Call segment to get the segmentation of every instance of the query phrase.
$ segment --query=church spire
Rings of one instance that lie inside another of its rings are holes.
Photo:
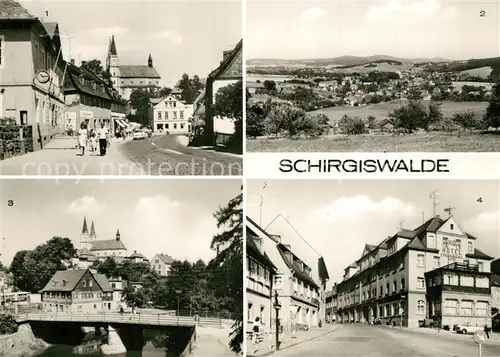
[[[82,232],[82,234],[84,234],[88,233],[88,230],[86,217],[84,217]]]
[[[151,54],[149,54],[148,61],[148,65],[151,69],[153,66],[153,60]]]
[[[91,224],[90,236],[91,238],[95,238],[96,236],[94,222],[93,220]]]
[[[119,229],[117,229],[116,236],[116,240],[119,241],[120,239],[120,234]]]
[[[112,35],[112,36],[109,47],[109,54],[112,55],[117,55],[116,45],[115,42],[114,35]]]

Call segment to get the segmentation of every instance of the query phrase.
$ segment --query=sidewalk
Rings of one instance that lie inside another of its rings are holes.
[[[313,328],[308,331],[299,331],[294,334],[288,331],[280,335],[280,350],[282,350],[302,343],[307,342],[326,335],[332,333],[338,329],[340,325],[327,324],[321,328]],[[252,344],[251,340],[247,338],[247,356],[252,357],[261,357],[270,355],[275,352],[275,334],[271,334],[267,333],[264,337],[264,341],[258,344]]]
[[[229,344],[230,339],[229,334],[232,330],[229,328],[205,327],[197,327],[197,336],[193,351],[191,355],[193,357],[217,357],[235,356],[238,355],[231,351]]]
[[[112,138],[111,143],[104,158],[98,155],[94,156],[86,150],[84,157],[80,156],[80,151],[76,149],[76,138],[71,137],[69,138],[54,138],[44,149],[23,155],[10,158],[0,161],[0,174],[5,175],[59,175],[63,176],[84,175],[136,175],[142,173],[141,168],[130,161],[120,152],[120,147],[130,139],[124,141],[121,139]]]

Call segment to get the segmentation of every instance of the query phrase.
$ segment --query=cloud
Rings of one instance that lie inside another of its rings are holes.
[[[133,248],[151,258],[157,253],[167,253],[175,259],[195,261],[200,258],[207,260],[213,256],[210,247],[210,241],[216,230],[215,222],[211,214],[203,215],[196,211],[196,207],[187,206],[165,196],[160,195],[140,198],[133,211],[133,217],[129,224],[131,237],[141,237]]]
[[[154,34],[153,37],[157,38],[158,39],[166,39],[170,40],[174,43],[177,44],[181,44],[183,41],[183,37],[180,35],[172,31],[167,30],[162,32]]]
[[[415,2],[401,2],[397,0],[390,0],[384,5],[374,5],[366,12],[366,20],[373,22],[395,22],[404,24],[421,22],[434,17],[441,17],[445,19],[459,15],[455,8],[450,8],[442,9],[441,2],[438,0],[426,0]]]
[[[125,28],[118,26],[113,27],[99,28],[94,28],[87,31],[86,33],[93,36],[100,37],[109,37],[112,35],[120,35],[128,33],[130,31],[126,28]]]
[[[312,19],[316,19],[321,18],[326,16],[326,12],[323,9],[315,7],[312,7],[308,9],[301,13],[301,18]]]
[[[499,221],[500,213],[497,209],[497,211],[493,211],[485,212],[481,213],[474,217],[470,218],[463,222],[463,228],[471,233],[475,232],[480,233],[491,231],[496,232],[500,231],[500,223]]]
[[[369,197],[364,195],[359,195],[350,197],[342,197],[320,210],[320,214],[323,219],[332,222],[349,220],[349,221],[358,219],[360,217],[373,216],[377,216],[401,218],[411,218],[416,216],[418,210],[413,203],[406,203],[396,198],[390,197],[384,197],[381,201],[377,202],[373,200]]]
[[[74,214],[94,214],[102,212],[105,210],[106,206],[105,204],[98,201],[94,196],[84,195],[71,202],[68,208],[69,213]]]

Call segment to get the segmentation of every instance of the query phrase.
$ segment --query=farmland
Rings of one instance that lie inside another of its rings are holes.
[[[301,140],[262,138],[247,141],[247,152],[254,152],[496,152],[500,151],[500,135],[490,134],[464,134],[460,137],[455,133],[434,132],[430,133],[420,133],[413,135],[396,136],[388,135],[360,135],[356,136],[334,135],[322,137],[317,139]]]
[[[361,117],[366,120],[368,116],[375,116],[377,122],[389,117],[389,113],[400,107],[404,100],[393,100],[393,101],[359,107],[334,107],[326,108],[311,112],[311,114],[317,114],[321,113],[327,115],[332,123],[337,122],[345,115]],[[473,111],[479,117],[483,115],[488,104],[487,102],[458,102],[444,101],[441,106],[442,111],[445,117],[449,117],[458,112]],[[427,104],[430,102],[423,102]]]

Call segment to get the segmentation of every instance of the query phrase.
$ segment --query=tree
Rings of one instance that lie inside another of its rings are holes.
[[[160,89],[159,94],[160,97],[167,97],[172,91],[172,89],[168,87],[164,87]]]
[[[215,101],[213,108],[213,115],[232,119],[234,122],[235,131],[228,143],[228,147],[230,147],[235,151],[241,153],[243,148],[243,132],[242,128],[243,120],[243,85],[241,81],[222,87],[217,91]]]
[[[455,113],[452,117],[453,122],[455,123],[465,130],[470,130],[471,134],[472,133],[472,129],[477,128],[480,123],[478,121],[474,112],[472,111],[466,111],[468,112]]]
[[[250,108],[247,109],[246,122],[246,133],[247,137],[255,137],[263,135],[265,132],[264,117],[258,114],[256,111]]]
[[[104,69],[102,65],[100,60],[96,59],[93,59],[93,60],[82,62],[80,68],[97,76],[102,78],[102,74],[104,71]]]
[[[440,104],[439,104],[435,102],[431,102],[429,106],[427,116],[423,118],[422,123],[420,127],[426,131],[427,133],[429,130],[429,126],[442,120],[443,116],[443,115]]]
[[[276,90],[276,85],[275,81],[271,80],[265,80],[263,84],[267,92]]]
[[[230,346],[232,350],[237,353],[241,352],[241,345],[243,342],[243,228],[243,195],[241,191],[237,196],[230,200],[226,206],[218,209],[214,215],[219,229],[225,228],[225,230],[215,235],[211,242],[211,248],[219,253],[208,265],[218,268],[220,272],[224,273],[218,277],[226,277],[225,281],[220,281],[221,285],[225,290],[225,296],[230,297],[234,313],[236,314],[236,319],[232,327]]]
[[[497,82],[493,87],[492,91],[492,95],[489,102],[484,120],[487,126],[497,129],[500,127],[500,82]]]
[[[408,94],[408,99],[411,101],[419,101],[423,99],[422,94],[419,88],[415,87],[411,87]]]
[[[351,117],[347,115],[344,115],[339,122],[339,127],[342,133],[349,135],[359,135],[363,134],[367,132],[366,125],[363,119],[359,117]]]
[[[34,250],[19,252],[15,256],[10,269],[13,276],[15,287],[24,291],[36,293],[44,287],[57,270],[65,269],[62,261],[68,260],[75,255],[76,251],[70,239],[68,238],[54,237],[44,244],[37,246]]]
[[[376,117],[372,115],[371,115],[367,117],[367,125],[369,129],[375,129],[375,125]]]
[[[396,129],[402,128],[407,130],[410,134],[419,128],[423,127],[428,118],[428,115],[424,106],[420,101],[415,101],[411,100],[408,104],[404,105],[390,113],[389,117],[392,123]]]
[[[131,92],[130,98],[130,104],[132,108],[136,110],[135,118],[140,124],[144,125],[148,125],[149,121],[149,113],[151,94],[149,91],[141,89],[136,89]]]

